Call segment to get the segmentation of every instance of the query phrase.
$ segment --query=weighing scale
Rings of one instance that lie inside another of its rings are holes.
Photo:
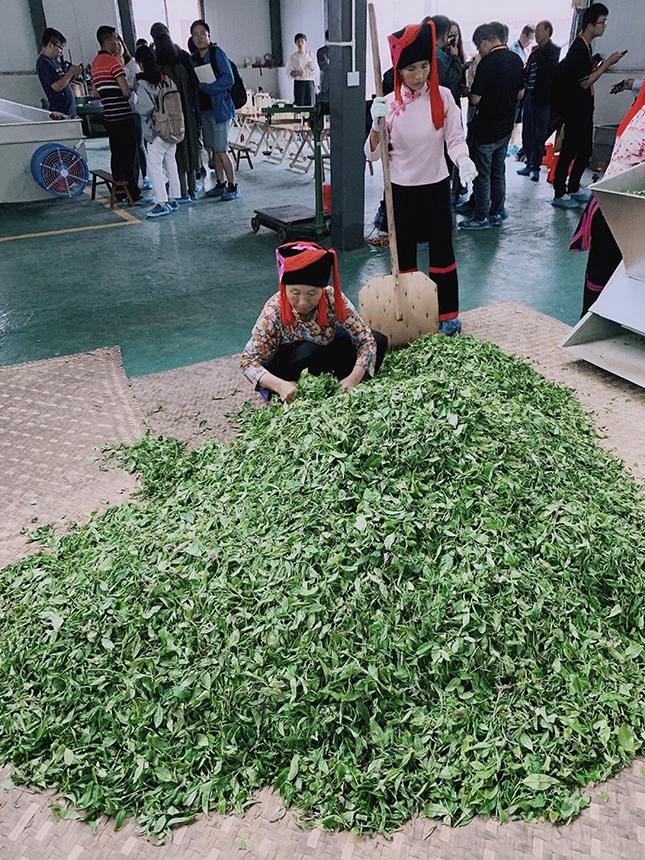
[[[270,123],[273,116],[283,114],[296,114],[302,117],[308,117],[313,136],[314,148],[314,166],[315,210],[297,204],[256,210],[251,220],[251,227],[254,233],[258,232],[261,226],[276,231],[280,244],[297,239],[310,239],[317,240],[330,234],[330,216],[324,214],[323,207],[322,168],[322,151],[321,138],[324,125],[324,116],[321,106],[298,106],[282,104],[263,108],[262,112]]]

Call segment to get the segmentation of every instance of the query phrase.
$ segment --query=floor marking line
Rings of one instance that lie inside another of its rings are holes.
[[[102,195],[101,197],[96,196],[93,201],[105,207],[128,223],[140,223],[140,219],[137,218],[129,212],[118,207],[110,209],[110,198]],[[84,192],[92,200],[90,190],[87,187]]]
[[[103,229],[107,229],[125,226],[129,224],[138,224],[142,222],[131,216],[127,221],[120,221],[115,223],[94,225],[88,225],[77,227],[23,234],[5,237],[0,237],[0,242],[4,242],[23,239],[44,237]]]

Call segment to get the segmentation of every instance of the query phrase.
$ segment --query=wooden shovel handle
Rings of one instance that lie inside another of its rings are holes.
[[[384,195],[385,199],[392,274],[394,279],[394,307],[397,321],[401,321],[403,316],[399,283],[400,274],[394,217],[394,211],[391,180],[389,158],[389,135],[386,121],[384,117],[379,119],[380,132],[380,147],[384,185]],[[375,9],[373,3],[368,3],[370,33],[376,93],[379,97],[383,95],[381,66]]]

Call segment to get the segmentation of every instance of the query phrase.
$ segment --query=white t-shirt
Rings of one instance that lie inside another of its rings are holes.
[[[297,51],[290,56],[286,66],[286,71],[290,76],[292,71],[299,71],[303,74],[293,78],[294,81],[316,81],[319,70],[316,60],[310,51],[301,52]]]

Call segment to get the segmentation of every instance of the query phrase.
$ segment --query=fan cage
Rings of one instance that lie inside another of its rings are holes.
[[[46,144],[35,151],[31,160],[32,175],[38,184],[54,196],[68,198],[80,195],[89,183],[90,175],[86,161],[76,150],[60,144]]]

